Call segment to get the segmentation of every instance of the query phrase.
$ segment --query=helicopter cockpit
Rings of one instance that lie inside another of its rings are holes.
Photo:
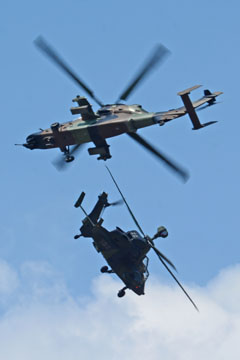
[[[149,250],[149,245],[146,239],[139,234],[136,230],[131,230],[133,231],[129,231],[126,233],[129,241],[130,243],[130,252],[132,256],[132,258],[139,259],[143,258]]]
[[[96,112],[97,115],[102,116],[110,115],[112,113],[111,108],[110,106],[106,106],[101,108]]]
[[[134,288],[134,292],[135,292],[139,295],[143,295],[144,293],[145,282],[146,282],[149,276],[148,268],[148,264],[149,260],[147,256],[145,256],[143,260],[144,261],[139,262],[136,267],[132,268],[132,271],[127,272],[123,274],[123,276],[128,283],[131,284],[129,288]]]
[[[146,240],[135,230],[130,230],[132,231],[128,231],[127,234],[127,235],[130,240],[131,241],[138,240],[143,242],[146,243]]]
[[[104,116],[112,114],[112,113],[117,114],[123,113],[132,114],[137,114],[148,113],[147,111],[143,109],[141,105],[137,104],[131,105],[119,104],[115,104],[113,105],[106,105],[98,110],[96,113],[99,116]]]
[[[141,105],[137,104],[132,105],[118,104],[117,104],[113,110],[114,110],[114,113],[123,113],[134,114],[138,114],[147,113],[147,111],[143,109]]]
[[[26,138],[26,143],[22,145],[25,147],[32,150],[36,148],[44,148],[46,147],[44,141],[43,143],[43,139],[41,135],[42,133],[42,131],[38,131],[40,132],[36,132],[30,135]]]

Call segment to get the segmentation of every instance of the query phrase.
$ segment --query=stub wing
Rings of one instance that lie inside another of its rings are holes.
[[[87,122],[90,121],[97,119],[97,115],[94,112],[92,108],[92,106],[85,97],[83,97],[77,96],[76,98],[71,101],[79,103],[77,107],[72,107],[70,110],[73,116],[74,115],[80,114],[83,120]]]
[[[200,87],[200,85],[196,85],[193,87],[185,90],[178,93],[182,100],[184,104],[184,106],[164,112],[158,113],[154,118],[154,120],[160,123],[160,124],[177,118],[188,114],[193,125],[193,129],[195,130],[214,123],[214,122],[207,123],[205,124],[201,124],[196,113],[195,109],[205,104],[209,106],[213,105],[216,101],[216,97],[222,94],[222,92],[214,92],[212,93],[208,90],[204,90],[204,96],[197,100],[192,102],[189,97],[190,92]]]

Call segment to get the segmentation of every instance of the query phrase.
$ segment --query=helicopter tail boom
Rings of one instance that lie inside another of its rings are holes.
[[[85,218],[82,222],[83,224],[80,229],[80,234],[75,236],[74,238],[77,239],[81,236],[86,237],[92,237],[92,232],[94,228],[97,224],[102,224],[103,220],[103,219],[98,220],[100,216],[102,211],[105,207],[112,205],[108,203],[107,199],[108,195],[104,192],[100,195],[99,196],[98,200],[94,207],[92,211],[88,214],[87,213],[82,206],[82,203],[86,194],[83,191],[74,205],[77,208],[81,207],[81,209],[84,213],[86,217]]]

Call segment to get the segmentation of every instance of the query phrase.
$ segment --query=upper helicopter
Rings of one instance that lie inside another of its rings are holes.
[[[188,179],[188,173],[182,168],[171,160],[165,155],[150,144],[136,132],[137,130],[147,126],[158,124],[161,126],[170,121],[188,114],[195,130],[214,123],[215,121],[201,124],[195,110],[194,109],[206,104],[203,108],[215,104],[216,98],[223,92],[214,92],[212,93],[208,90],[204,90],[204,95],[196,101],[191,102],[189,94],[192,90],[196,89],[201,85],[197,85],[178,93],[184,104],[182,107],[166,111],[156,112],[149,112],[143,109],[141,105],[136,104],[132,105],[123,104],[122,101],[127,100],[129,96],[146,76],[169,55],[170,51],[164,45],[158,44],[144,65],[126,88],[121,94],[115,103],[106,105],[96,97],[92,90],[82,81],[56,52],[41,36],[35,40],[35,45],[57,65],[66,74],[80,86],[100,107],[97,112],[93,111],[92,106],[85,97],[77,96],[73,100],[78,106],[70,108],[72,115],[81,115],[75,120],[67,122],[61,124],[57,122],[53,123],[50,128],[32,134],[27,137],[23,146],[29,149],[42,149],[59,148],[65,156],[55,163],[59,168],[63,168],[64,164],[75,160],[73,155],[80,146],[85,143],[92,142],[96,146],[88,149],[89,155],[99,155],[98,159],[106,160],[112,157],[106,139],[126,133],[130,137],[140,144],[154,155],[185,181]]]

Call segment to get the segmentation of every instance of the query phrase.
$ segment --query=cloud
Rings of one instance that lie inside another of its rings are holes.
[[[202,359],[221,360],[238,360],[240,356],[239,342],[240,326],[240,265],[223,270],[204,287],[185,286],[200,308],[198,314],[178,287],[160,284],[157,279],[149,279],[146,295],[139,297],[129,291],[125,297],[120,299],[115,296],[121,284],[110,276],[101,275],[93,280],[92,287],[92,294],[82,298],[72,298],[62,278],[46,263],[25,263],[18,272],[5,263],[0,262],[0,280],[6,273],[8,277],[7,295],[14,298],[0,315],[0,358],[6,360],[18,359],[31,360],[49,359],[53,360],[74,359],[131,359],[198,360]]]
[[[6,261],[2,260],[0,260],[0,297],[2,298],[4,297],[2,296],[9,295],[17,288],[18,284],[18,276],[15,270],[14,270],[10,267]]]

